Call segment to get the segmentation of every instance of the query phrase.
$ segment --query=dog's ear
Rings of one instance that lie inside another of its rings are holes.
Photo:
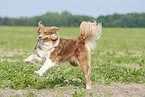
[[[40,23],[43,21],[39,21],[38,26],[40,27],[38,28],[45,27]]]
[[[51,30],[55,30],[56,31],[60,29],[54,26],[53,27],[52,25]]]

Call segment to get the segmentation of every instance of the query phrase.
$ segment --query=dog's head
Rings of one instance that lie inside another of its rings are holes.
[[[41,24],[41,20],[38,24],[39,27],[37,33],[38,31],[38,38],[39,40],[43,40],[43,42],[50,42],[48,41],[52,42],[57,40],[58,38],[58,32],[56,32],[60,29],[54,26],[50,27],[46,27]]]

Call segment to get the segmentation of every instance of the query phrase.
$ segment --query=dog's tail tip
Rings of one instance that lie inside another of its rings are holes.
[[[97,41],[100,37],[102,33],[101,34],[102,30],[102,23],[97,23],[94,19],[94,22],[93,23],[84,21],[81,23],[80,28],[81,33],[85,39],[87,47],[88,47],[92,49],[94,49],[96,46],[96,39]]]

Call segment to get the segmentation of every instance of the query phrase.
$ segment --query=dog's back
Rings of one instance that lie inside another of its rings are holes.
[[[54,52],[52,53],[50,58],[55,61],[62,62],[72,59],[70,58],[73,57],[73,60],[75,56],[75,60],[81,53],[82,57],[84,55],[83,53],[87,54],[90,55],[89,53],[90,51],[90,49],[94,49],[96,45],[96,40],[100,38],[101,35],[102,25],[99,23],[97,26],[95,21],[94,23],[88,22],[82,22],[80,26],[80,28],[81,34],[75,39],[66,39],[60,38],[60,41],[58,46],[56,47]]]

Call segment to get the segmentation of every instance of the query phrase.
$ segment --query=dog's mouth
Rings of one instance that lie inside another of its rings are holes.
[[[37,46],[38,46],[38,42],[41,40],[43,40],[52,39],[47,37],[43,38],[38,37],[38,39],[35,46],[34,50],[36,50]]]
[[[39,40],[43,40],[52,39],[47,37],[43,38],[39,38],[38,36],[38,42]]]
[[[41,36],[38,36],[38,40],[37,41],[34,50],[36,50],[38,43],[40,40],[43,40],[43,41],[50,41],[51,39],[52,41],[56,41],[58,39],[58,36],[56,34],[52,34],[51,37],[45,37],[45,38],[42,38]],[[49,39],[49,40],[48,40]]]

